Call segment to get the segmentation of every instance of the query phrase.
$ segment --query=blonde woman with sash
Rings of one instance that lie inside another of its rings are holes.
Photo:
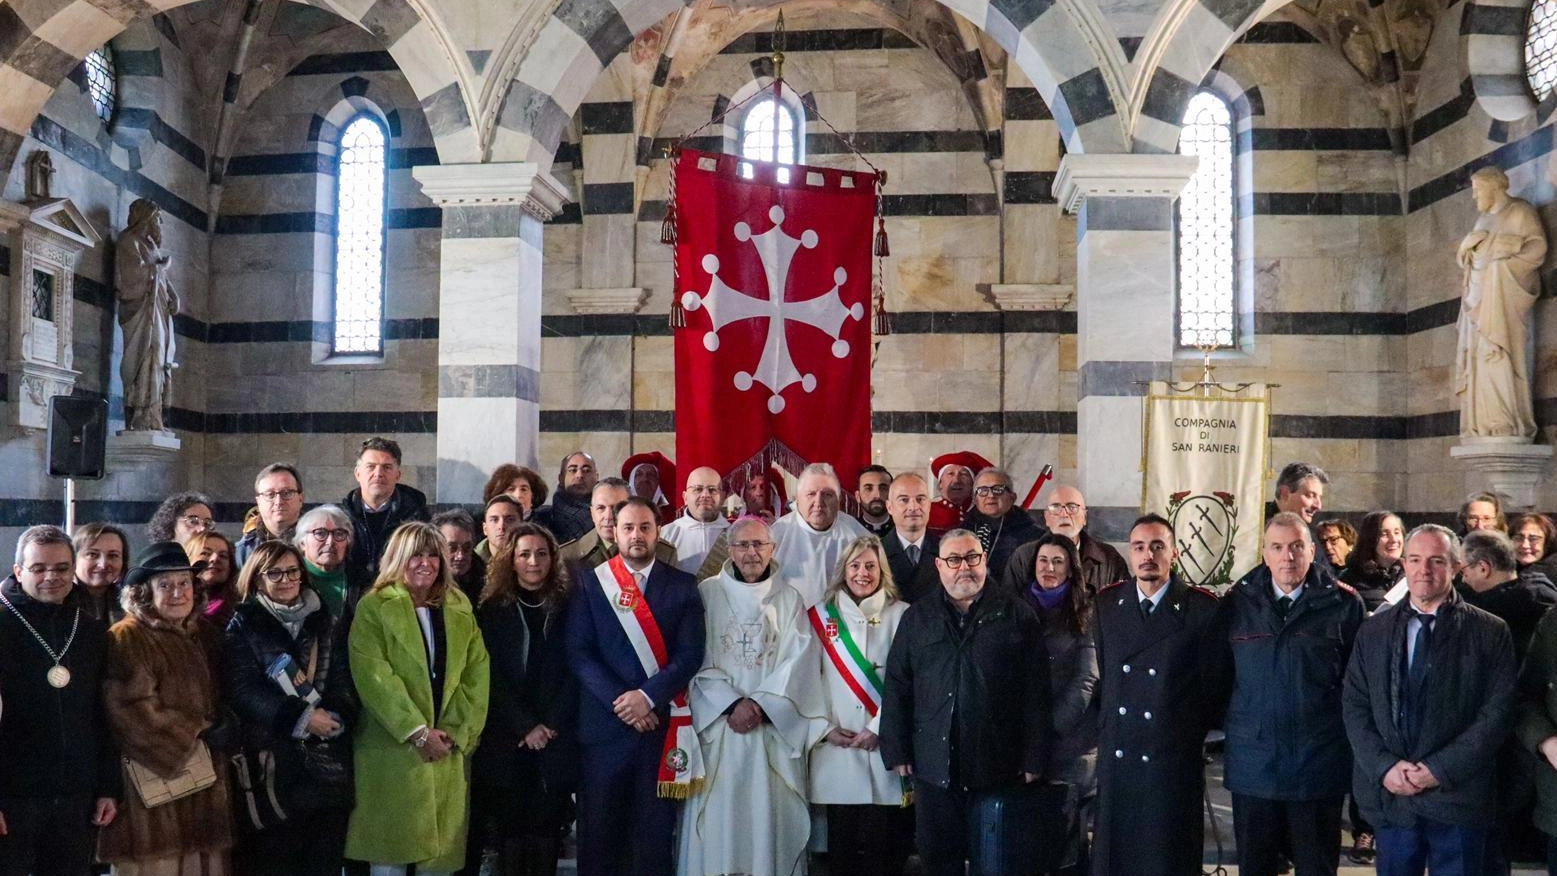
[[[808,610],[808,618],[821,646],[821,667],[829,708],[830,730],[810,754],[809,801],[826,807],[828,846],[831,871],[869,876],[901,876],[912,842],[915,821],[903,778],[886,769],[878,750],[882,685],[888,653],[907,604],[900,600],[879,538],[868,535],[855,539],[844,551],[821,602]]]

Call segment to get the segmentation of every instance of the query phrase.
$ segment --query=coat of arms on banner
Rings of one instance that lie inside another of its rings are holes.
[[[1236,497],[1228,492],[1216,491],[1209,495],[1192,495],[1190,490],[1170,495],[1166,514],[1172,523],[1179,555],[1178,564],[1181,576],[1196,586],[1218,588],[1233,584],[1232,571],[1242,558],[1237,556],[1238,509]]]

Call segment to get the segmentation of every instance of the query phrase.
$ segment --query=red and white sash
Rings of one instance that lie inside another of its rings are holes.
[[[661,631],[646,600],[621,556],[617,554],[595,568],[595,573],[606,598],[647,675],[653,677],[670,660]],[[701,787],[705,777],[699,742],[692,725],[691,711],[685,690],[672,699],[669,725],[659,768],[658,796],[684,800]]]
[[[828,658],[846,685],[860,702],[871,717],[875,717],[880,710],[884,685],[875,668],[858,647],[840,615],[835,602],[830,601],[810,608],[807,614]]]

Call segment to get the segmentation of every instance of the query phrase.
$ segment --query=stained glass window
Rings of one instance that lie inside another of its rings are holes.
[[[1541,101],[1548,97],[1557,83],[1557,0],[1534,0],[1531,6],[1526,32],[1525,57],[1527,79],[1536,98]]]
[[[758,102],[749,109],[744,118],[741,130],[741,155],[748,160],[793,164],[797,162],[797,136],[795,115],[789,107],[776,99],[769,97]],[[750,165],[742,165],[743,176],[751,177],[752,172]],[[787,181],[788,170],[779,170],[779,180]]]
[[[363,114],[346,126],[340,140],[337,204],[334,316],[334,353],[379,353],[382,349],[387,132],[379,120]]]
[[[1226,101],[1215,94],[1204,90],[1191,97],[1184,119],[1179,148],[1181,154],[1198,156],[1201,160],[1177,204],[1178,342],[1183,347],[1214,346],[1227,348],[1236,344],[1235,240],[1236,195],[1234,170],[1232,113]]]
[[[116,107],[117,95],[117,76],[111,50],[107,45],[89,52],[83,62],[88,92],[93,103],[96,114],[105,122],[111,121]]]

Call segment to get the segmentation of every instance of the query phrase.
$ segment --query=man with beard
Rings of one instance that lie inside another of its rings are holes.
[[[1026,509],[1017,507],[1017,498],[1013,481],[1005,471],[991,467],[979,472],[974,481],[974,507],[963,517],[963,526],[978,535],[986,554],[986,567],[996,575],[1005,570],[1012,555],[1017,548],[1037,540],[1044,534],[1044,530],[1038,526]]]
[[[1010,852],[1001,846],[990,850],[974,813],[1044,776],[1052,719],[1047,662],[1039,618],[1024,599],[1002,589],[987,587],[982,548],[974,533],[953,529],[940,539],[937,563],[942,590],[913,604],[903,616],[889,654],[881,711],[880,750],[884,766],[913,781],[918,849],[926,876],[963,876],[967,858],[975,858],[974,873],[997,869]],[[993,854],[994,861],[980,861],[978,847]]]
[[[991,467],[991,462],[976,453],[964,451],[940,455],[932,461],[931,469],[936,479],[939,496],[932,505],[928,526],[930,532],[938,536],[962,525],[963,516],[973,508],[973,490],[975,473]]]
[[[563,458],[559,469],[558,486],[550,505],[535,510],[532,516],[533,521],[549,528],[561,544],[580,538],[590,530],[592,518],[590,500],[591,493],[599,478],[593,456],[580,450]]]
[[[1048,531],[1064,535],[1076,544],[1080,560],[1080,582],[1091,593],[1125,579],[1130,573],[1123,557],[1110,544],[1094,538],[1086,531],[1087,509],[1084,497],[1075,487],[1061,485],[1055,488],[1044,508],[1045,525]],[[1003,571],[1002,581],[1008,586],[1019,589],[1031,580],[1038,547],[1030,544],[1014,551],[1004,570],[992,569],[992,573]]]
[[[677,565],[684,572],[695,573],[723,534],[729,529],[730,524],[723,516],[721,506],[723,496],[719,474],[711,467],[700,467],[689,473],[684,494],[684,513],[661,529],[661,539],[676,547]]]
[[[855,495],[860,509],[857,519],[869,533],[883,539],[892,531],[893,521],[888,511],[887,504],[889,488],[892,481],[892,475],[885,467],[872,464],[861,470]]]
[[[689,798],[682,816],[679,873],[683,876],[720,876],[737,873],[758,876],[786,876],[805,872],[804,859],[810,828],[806,770],[810,749],[829,730],[828,711],[818,666],[821,659],[798,592],[781,582],[772,565],[773,542],[768,526],[757,518],[742,518],[728,530],[732,557],[718,574],[699,585],[707,617],[704,665],[690,683],[689,700],[709,782]]]
[[[566,659],[580,683],[578,731],[582,752],[578,793],[578,871],[581,876],[669,876],[674,870],[675,799],[683,799],[705,779],[685,689],[703,661],[705,644],[703,604],[693,577],[655,558],[658,530],[656,509],[646,500],[632,497],[612,510],[616,525],[613,541],[622,551],[578,579],[579,586],[566,617]]]
[[[591,492],[590,511],[594,528],[582,537],[562,545],[559,552],[561,559],[576,568],[576,572],[587,573],[617,553],[615,538],[615,507],[629,498],[629,486],[623,478],[608,477],[597,482]],[[673,567],[677,565],[676,547],[661,539],[656,542],[655,556],[657,560]]]
[[[1207,731],[1219,721],[1215,712],[1224,674],[1215,640],[1216,596],[1185,584],[1170,572],[1178,555],[1171,523],[1156,514],[1138,518],[1128,535],[1133,578],[1103,589],[1096,596],[1099,675],[1096,696],[1101,705],[1097,815],[1094,876],[1199,876],[1203,849],[1203,820],[1199,815],[1204,794],[1203,744]]]

